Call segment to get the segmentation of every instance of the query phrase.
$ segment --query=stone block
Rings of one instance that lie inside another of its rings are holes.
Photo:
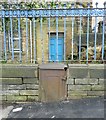
[[[29,84],[27,83],[34,84],[38,84],[38,78],[23,78],[23,83]]]
[[[21,77],[38,77],[38,71],[37,73],[38,69],[38,65],[17,65],[13,64],[15,65],[11,64],[9,65],[7,64],[5,65],[3,65],[2,68],[2,77],[5,78]]]
[[[38,95],[38,93],[39,95],[38,90],[21,90],[20,93],[20,95]]]
[[[2,95],[0,95],[0,103],[2,100]]]
[[[75,79],[75,84],[77,85],[81,85],[88,84],[88,79]]]
[[[99,79],[99,84],[102,85],[106,83],[106,80],[104,79]]]
[[[70,100],[71,99],[81,99],[82,97],[83,96],[79,96],[71,95],[66,98],[68,99]]]
[[[94,79],[89,79],[88,82],[88,84],[92,85],[96,85],[99,84],[99,83],[98,79],[92,78]]]
[[[23,85],[6,85],[8,90],[25,90],[26,88],[25,84],[21,84]]]
[[[2,95],[0,95],[0,101],[6,101],[6,96]]]
[[[106,84],[102,85],[104,86],[104,91],[106,91]]]
[[[103,79],[104,77],[104,69],[91,69],[89,70],[90,78],[99,78]]]
[[[91,90],[91,85],[68,85],[68,90],[81,90],[82,91]]]
[[[87,91],[68,91],[68,96],[72,95],[75,96],[73,95],[78,96],[83,96],[81,95],[86,96],[87,96]]]
[[[98,79],[93,79],[95,78],[91,79],[89,78],[85,78],[83,79],[75,79],[75,84],[78,85],[76,84],[81,85],[87,85],[98,84]]]
[[[97,98],[97,96],[87,96],[87,98]]]
[[[104,91],[88,91],[87,94],[89,96],[104,96]]]
[[[67,80],[67,84],[69,84],[73,85],[74,83],[74,79],[68,78]]]
[[[92,85],[92,91],[104,91],[104,85]]]
[[[27,100],[27,97],[25,96],[20,96],[8,95],[7,97],[7,101],[22,101],[22,102]]]
[[[18,84],[22,84],[22,79],[21,78],[0,78],[1,79],[2,79],[2,84],[8,84],[6,85],[13,84],[11,85],[15,84],[17,85]]]
[[[26,84],[26,89],[29,90],[27,89],[32,90],[38,90],[39,89],[39,85],[35,84]]]
[[[7,96],[2,96],[2,100],[5,101],[7,100]]]
[[[96,79],[92,78],[94,79],[87,78],[83,78],[85,79],[75,79],[75,84],[78,85],[92,85],[92,84],[94,85],[97,84],[95,85],[99,84],[98,81],[98,79]]]
[[[106,64],[104,64],[104,78],[106,81]]]
[[[88,69],[86,68],[72,68],[70,69],[69,67],[69,74],[71,78],[86,78],[88,75]]]
[[[2,91],[2,95],[19,95],[19,90],[5,90],[7,91]]]
[[[38,70],[36,68],[34,75],[35,73],[35,77],[38,78]]]
[[[2,77],[0,77],[0,84],[2,84]]]
[[[8,85],[4,84],[3,86],[2,84],[2,91],[4,91],[8,90]]]
[[[89,69],[104,69],[104,67],[105,69],[104,64],[90,64],[88,65]]]
[[[72,78],[84,78],[88,77],[88,67],[85,65],[75,65],[75,63],[72,67],[72,65],[69,65],[69,77]]]
[[[0,95],[3,95],[3,91],[1,89],[0,91]]]
[[[0,90],[2,90],[2,85],[0,85]]]
[[[30,101],[38,101],[38,96],[28,96],[27,100]]]

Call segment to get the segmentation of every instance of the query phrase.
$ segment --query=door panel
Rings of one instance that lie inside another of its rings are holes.
[[[63,83],[63,82],[60,77],[61,76],[48,76],[47,75],[46,80],[42,81],[42,86],[43,90],[42,93],[42,97],[41,101],[49,102],[54,101],[64,100],[65,98],[66,91],[64,90],[66,90],[65,85],[66,87],[66,83]]]
[[[39,81],[40,80],[39,84],[40,82],[39,96],[39,100],[43,101],[44,102],[58,101],[66,99],[67,91],[66,80],[62,79],[66,77],[67,72],[62,69],[63,70],[57,70],[59,69],[53,70],[55,69],[51,69],[47,70],[41,70],[39,73],[40,77]]]
[[[51,60],[50,58],[50,60],[55,61],[56,61],[56,42],[57,44],[56,40],[56,36],[52,36],[50,39],[50,45],[49,52]],[[64,39],[61,35],[61,37],[58,37],[58,60],[61,61],[63,60],[64,52]]]
[[[56,53],[55,48],[56,50],[55,39],[52,37],[50,40],[50,46],[49,51],[50,57],[52,61],[55,61],[56,57],[55,55]]]
[[[48,77],[46,81],[47,82],[46,86],[47,85],[46,87],[48,92],[46,92],[46,101],[53,101],[51,100],[55,101],[59,99],[60,98],[59,95],[60,90],[59,89],[59,83],[60,81],[58,77],[55,77],[51,76],[53,77]]]

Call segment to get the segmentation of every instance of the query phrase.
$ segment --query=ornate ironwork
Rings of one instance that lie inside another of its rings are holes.
[[[89,16],[93,17],[91,16],[96,16],[100,17],[105,16],[106,10],[105,8],[91,8],[93,9],[89,8],[84,9],[82,8],[75,9],[77,8],[73,9],[40,9],[24,10],[18,10],[20,9],[16,10],[11,10],[13,9],[9,10],[5,10],[5,9],[0,10],[0,17],[41,17],[39,16],[46,17],[50,17],[48,16],[53,17],[60,16],[58,17],[68,16],[66,17],[73,16]]]

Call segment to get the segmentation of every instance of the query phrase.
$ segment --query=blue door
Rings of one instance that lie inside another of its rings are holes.
[[[49,55],[50,59],[49,57],[50,61],[56,61],[57,59],[57,55],[56,54],[58,53],[58,61],[62,61],[64,58],[64,40],[63,36],[59,36],[58,39],[58,51],[57,53],[56,50],[56,45],[57,47],[56,43],[57,45],[56,39],[57,41],[56,36],[51,36],[50,39],[50,44],[49,48],[50,46],[49,51]]]

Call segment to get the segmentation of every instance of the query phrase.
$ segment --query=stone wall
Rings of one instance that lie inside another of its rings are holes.
[[[77,65],[73,64],[75,65],[69,65],[68,76],[67,85],[68,95],[68,99],[74,99],[83,98],[92,97],[103,96],[104,94],[104,87],[105,89],[104,82],[105,72],[104,65],[102,64],[100,65],[99,63],[98,65],[96,64],[92,65],[94,64],[86,65],[85,64],[79,65],[81,64]]]
[[[38,65],[2,65],[2,78],[0,78],[0,81],[2,81],[2,99],[3,101],[12,102],[17,102],[34,101],[38,101],[38,93],[39,95],[38,90],[39,86],[38,75]]]
[[[2,69],[2,76],[0,79],[0,83],[2,83],[0,88],[2,88],[1,92],[0,92],[2,96],[2,100],[8,102],[22,102],[35,101],[39,101],[39,81],[38,74],[39,76],[38,69],[38,65],[11,65],[3,64],[0,69]],[[78,99],[82,98],[95,97],[99,96],[99,97],[104,95],[104,87],[105,89],[104,82],[105,72],[104,65],[102,64],[93,64],[89,65],[83,64],[70,64],[67,66],[69,66],[67,74],[67,99]]]

